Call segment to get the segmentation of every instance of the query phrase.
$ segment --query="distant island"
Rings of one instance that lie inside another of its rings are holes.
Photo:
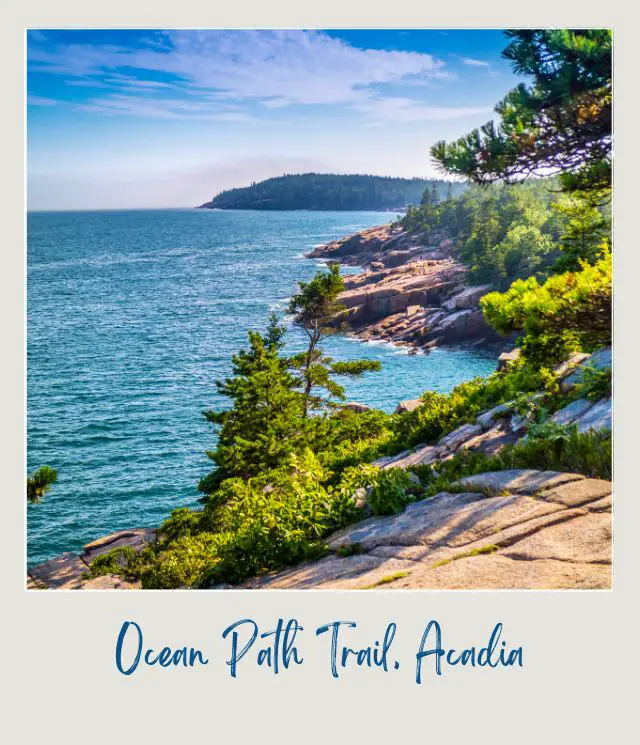
[[[222,191],[210,201],[202,204],[201,208],[226,210],[233,209],[256,210],[381,210],[385,211],[404,210],[409,205],[419,205],[426,190],[430,193],[435,190],[439,200],[458,195],[464,191],[466,184],[437,179],[404,178],[354,174],[350,175],[307,173],[272,178],[244,187]]]

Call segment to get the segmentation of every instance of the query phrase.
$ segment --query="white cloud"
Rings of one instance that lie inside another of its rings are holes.
[[[403,82],[418,83],[450,77],[442,61],[429,54],[415,52],[357,48],[319,31],[295,31],[175,31],[156,34],[142,47],[69,43],[52,46],[32,40],[27,55],[31,69],[65,76],[70,84],[82,86],[90,79],[96,80],[97,86],[117,87],[125,94],[136,93],[144,103],[125,106],[112,95],[86,103],[85,108],[106,113],[119,109],[140,115],[159,116],[164,109],[166,116],[173,117],[180,108],[181,114],[206,115],[202,108],[179,107],[174,93],[202,101],[202,93],[209,94],[206,104],[210,114],[219,101],[232,100],[261,103],[271,109],[293,105],[343,105],[365,111],[367,102],[379,109],[380,87]],[[165,98],[157,94],[173,87],[173,98]],[[144,102],[145,93],[153,96],[153,100]],[[153,80],[154,75],[162,76],[162,81]]]
[[[470,66],[490,68],[490,63],[485,61],[466,57],[461,58],[463,64]]]
[[[27,99],[28,104],[32,106],[45,106],[47,107],[52,106],[56,106],[59,102],[55,99],[50,98],[41,96],[29,95]]]
[[[109,85],[126,88],[152,90],[170,89],[174,87],[172,84],[166,82],[140,79],[119,75],[115,75],[111,78],[105,78],[104,82]]]
[[[457,119],[489,113],[493,110],[491,106],[483,107],[444,107],[430,106],[412,99],[399,97],[386,97],[388,98],[372,99],[357,104],[353,107],[370,116],[379,122],[385,121],[392,122],[411,122],[435,120],[439,121]]]
[[[113,94],[93,99],[86,103],[75,105],[76,110],[111,115],[123,115],[149,118],[170,119],[196,118],[213,121],[240,122],[253,121],[252,117],[245,112],[236,110],[236,107],[218,107],[213,110],[208,102],[184,99],[172,99],[166,98],[160,99],[144,97],[128,94]]]

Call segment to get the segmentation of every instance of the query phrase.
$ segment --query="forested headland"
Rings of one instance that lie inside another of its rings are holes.
[[[250,186],[223,191],[200,207],[212,209],[277,210],[404,210],[410,204],[420,204],[424,191],[435,188],[440,199],[461,194],[467,185],[439,179],[403,178],[353,174],[348,175],[307,173],[286,175],[251,184]]]

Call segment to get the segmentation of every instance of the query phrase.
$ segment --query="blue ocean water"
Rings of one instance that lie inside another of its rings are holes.
[[[46,464],[58,469],[58,482],[39,505],[28,505],[28,561],[30,565],[66,551],[75,551],[88,541],[117,529],[157,525],[179,506],[197,504],[196,481],[211,469],[204,451],[215,446],[215,434],[200,412],[223,405],[213,383],[230,372],[230,356],[243,345],[248,329],[264,329],[270,309],[283,310],[299,279],[309,279],[321,264],[303,257],[313,246],[383,222],[393,217],[379,212],[266,212],[185,210],[35,213],[28,215],[28,470]],[[338,359],[375,358],[382,362],[383,371],[346,384],[349,398],[391,412],[401,399],[415,397],[427,389],[447,391],[460,382],[495,370],[495,357],[482,351],[442,350],[415,356],[386,344],[365,344],[346,337],[332,337],[324,347]],[[290,329],[292,347],[303,343],[300,329]]]

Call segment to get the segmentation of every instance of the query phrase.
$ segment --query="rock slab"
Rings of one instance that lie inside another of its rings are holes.
[[[256,589],[608,589],[611,585],[611,483],[575,474],[532,470],[512,470],[483,474],[458,481],[455,493],[445,492],[411,505],[400,515],[371,518],[330,536],[328,544],[333,553],[329,557],[249,581],[243,586]]]
[[[92,561],[99,556],[115,549],[129,547],[136,551],[140,551],[149,543],[156,539],[156,529],[148,528],[140,528],[120,531],[100,538],[85,545],[82,554],[66,553],[34,567],[29,570],[27,580],[27,589],[139,589],[139,583],[131,583],[113,575],[89,579],[88,570]]]

